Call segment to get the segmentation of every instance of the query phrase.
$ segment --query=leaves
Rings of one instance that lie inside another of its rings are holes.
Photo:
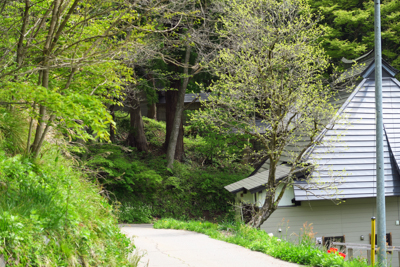
[[[207,102],[202,103],[206,109],[195,114],[193,120],[202,120],[206,123],[211,122],[222,132],[236,131],[247,134],[262,143],[266,153],[273,161],[278,161],[285,147],[289,144],[296,144],[300,139],[315,140],[317,132],[323,129],[325,123],[332,115],[333,110],[328,101],[331,94],[330,89],[323,84],[323,74],[329,65],[323,50],[317,41],[321,33],[321,29],[315,24],[309,7],[301,1],[286,1],[282,3],[265,0],[255,1],[233,1],[226,16],[221,19],[222,24],[221,34],[232,41],[232,48],[221,50],[217,59],[213,63],[214,70],[219,79],[210,88],[211,94]]]
[[[308,1],[315,13],[319,13],[323,16],[320,24],[323,25],[327,34],[320,38],[321,42],[327,53],[331,57],[337,62],[343,57],[351,59],[356,58],[374,47],[374,4],[370,1],[361,0],[343,1],[321,0],[319,1]],[[398,17],[400,16],[398,11],[400,6],[399,2],[394,0],[387,0],[381,3],[382,44],[383,50],[383,54],[386,60],[390,61],[395,68],[400,68],[399,49],[399,37],[400,29]]]

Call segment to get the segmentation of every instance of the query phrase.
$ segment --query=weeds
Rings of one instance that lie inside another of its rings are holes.
[[[229,167],[236,167],[232,169],[212,166],[199,166],[176,162],[172,172],[165,169],[165,157],[135,152],[127,153],[117,146],[105,144],[88,146],[89,155],[85,161],[82,153],[73,152],[82,158],[82,166],[97,173],[96,177],[107,191],[112,192],[121,204],[119,216],[121,222],[136,223],[142,223],[149,222],[149,217],[173,217],[178,219],[199,218],[206,218],[210,220],[219,219],[229,216],[233,218],[234,214],[230,212],[232,207],[229,203],[234,201],[234,196],[223,187],[241,179],[251,172],[251,168],[232,163]]]
[[[140,223],[150,223],[152,220],[152,213],[151,206],[138,202],[134,204],[127,202],[124,203],[123,202],[119,208],[118,218],[119,217],[119,222]]]
[[[20,156],[8,158],[4,153],[0,153],[0,255],[3,255],[8,266],[136,266],[134,261],[128,261],[128,254],[134,251],[131,240],[121,233],[117,225],[117,221],[107,200],[99,195],[100,188],[86,180],[83,174],[76,171],[66,160],[55,162],[53,156],[58,152],[49,153],[39,162],[34,163]]]
[[[15,155],[19,153],[23,153],[26,149],[26,140],[27,132],[26,134],[27,121],[21,114],[3,107],[0,107],[0,149],[4,150],[13,155]]]

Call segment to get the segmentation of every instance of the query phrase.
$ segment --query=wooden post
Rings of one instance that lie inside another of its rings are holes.
[[[398,251],[398,253],[399,265],[400,267],[400,251]]]
[[[353,259],[353,248],[348,248],[348,259],[351,260]]]
[[[367,250],[367,259],[368,265],[371,265],[371,250]]]

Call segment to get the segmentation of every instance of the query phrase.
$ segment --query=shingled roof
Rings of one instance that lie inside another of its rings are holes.
[[[307,162],[314,165],[314,170],[308,178],[296,181],[294,188],[295,197],[296,201],[336,198],[353,198],[372,197],[376,196],[375,149],[375,85],[374,76],[375,64],[370,52],[356,60],[370,63],[358,74],[364,79],[348,97],[339,110],[338,114],[346,117],[349,123],[343,124],[338,124],[331,130],[324,132],[321,145],[314,147]],[[398,71],[385,62],[382,67],[385,75],[383,79],[383,115],[385,131],[384,141],[385,149],[385,188],[387,196],[400,196],[400,83],[393,77]],[[268,163],[266,162],[249,177],[231,185],[224,187],[233,193],[246,189],[252,191],[266,183],[268,176]],[[286,177],[290,169],[289,165],[284,164],[279,166],[279,178]],[[341,136],[338,142],[328,142],[331,137]],[[336,188],[320,188],[334,183]]]
[[[376,174],[375,167],[376,157],[375,152],[376,148],[375,119],[375,81],[371,79],[364,79],[356,89],[343,108],[341,114],[347,117],[349,125],[338,125],[326,132],[323,141],[331,137],[340,135],[340,142],[332,143],[324,142],[316,147],[311,154],[313,163],[317,166],[309,179],[297,182],[298,187],[295,187],[295,197],[297,201],[325,198],[355,198],[376,196]],[[385,185],[386,196],[400,195],[400,177],[399,173],[400,153],[400,84],[395,78],[383,78],[383,117],[385,130],[384,141]],[[320,189],[325,184],[336,184],[334,188]]]
[[[239,191],[247,190],[253,193],[257,192],[266,188],[265,185],[268,181],[269,175],[269,171],[268,170],[261,172],[257,172],[253,175],[249,176],[249,177],[224,187],[232,193],[241,192]],[[281,179],[286,178],[289,174],[292,166],[288,164],[284,164],[278,165],[275,173],[276,177],[276,181],[279,181]],[[306,168],[297,168],[293,174],[299,177],[304,177],[304,173],[306,170]]]
[[[370,50],[370,51],[356,59],[350,60],[343,57],[341,60],[345,65],[346,69],[340,77],[339,79],[344,80],[348,79],[352,77],[370,78],[374,78],[375,61],[374,54],[374,50]],[[382,65],[384,66],[383,73],[383,77],[394,77],[398,72],[398,70],[392,67],[389,63],[382,59]]]

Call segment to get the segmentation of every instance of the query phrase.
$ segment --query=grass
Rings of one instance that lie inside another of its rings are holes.
[[[105,198],[100,195],[101,188],[92,183],[55,149],[50,149],[46,155],[37,162],[33,162],[20,155],[11,157],[0,151],[0,255],[3,255],[8,266],[137,266],[135,255],[128,260],[128,254],[134,251],[133,242],[120,232],[112,207]]]
[[[274,257],[286,261],[310,266],[327,267],[361,267],[368,266],[365,259],[355,259],[351,261],[345,261],[341,256],[333,254],[328,254],[324,248],[315,246],[313,239],[310,234],[306,232],[300,233],[298,242],[292,242],[285,240],[278,239],[277,237],[270,237],[265,231],[252,228],[240,223],[224,223],[220,224],[203,221],[180,221],[173,219],[161,219],[154,223],[154,228],[159,229],[176,229],[187,230],[205,234],[215,239],[235,244],[252,250],[261,252]]]

